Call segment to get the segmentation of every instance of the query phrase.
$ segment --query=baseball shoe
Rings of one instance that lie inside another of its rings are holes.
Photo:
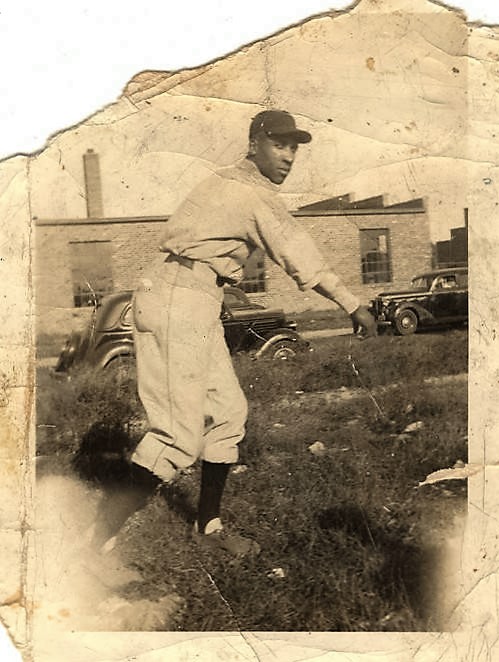
[[[235,557],[240,558],[251,556],[257,556],[261,549],[259,544],[250,538],[227,532],[221,523],[216,528],[208,533],[199,533],[197,523],[194,526],[193,540],[201,547],[214,550],[219,549],[223,550]]]

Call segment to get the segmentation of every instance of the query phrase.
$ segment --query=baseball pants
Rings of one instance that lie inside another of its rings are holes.
[[[138,393],[148,416],[149,430],[138,445],[132,457],[133,462],[148,469],[165,482],[172,481],[178,469],[187,468],[199,458],[214,463],[235,463],[238,457],[238,444],[244,436],[247,416],[247,402],[234,371],[220,318],[223,288],[217,285],[215,272],[206,264],[188,261],[180,262],[175,257],[162,254],[141,280],[133,298],[134,338],[137,363]]]

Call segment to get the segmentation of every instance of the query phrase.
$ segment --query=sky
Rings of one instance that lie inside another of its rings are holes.
[[[31,153],[41,149],[49,137],[59,130],[75,124],[117,98],[128,80],[139,71],[148,69],[169,70],[198,66],[317,13],[349,7],[349,3],[338,0],[275,0],[270,11],[268,1],[257,0],[247,3],[236,3],[232,0],[202,1],[185,0],[175,4],[150,0],[141,6],[129,0],[76,0],[70,3],[65,0],[46,0],[37,4],[30,0],[4,0],[0,7],[0,57],[3,64],[0,82],[0,159],[18,153]],[[499,24],[499,5],[493,0],[460,0],[459,6],[467,12],[469,20]],[[402,5],[412,0],[400,0]]]

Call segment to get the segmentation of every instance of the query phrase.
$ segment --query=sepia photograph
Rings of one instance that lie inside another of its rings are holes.
[[[22,206],[22,191],[4,188],[5,209],[24,214],[29,226],[29,303],[19,313],[29,321],[26,383],[33,383],[20,465],[25,496],[17,552],[22,558],[20,574],[12,573],[0,613],[15,642],[34,660],[169,659],[317,659],[328,651],[343,651],[348,660],[493,660],[497,618],[494,601],[494,487],[497,363],[494,353],[496,309],[488,288],[494,276],[492,213],[496,207],[498,28],[473,25],[461,11],[431,1],[362,0],[348,9],[321,12],[190,69],[133,71],[120,97],[51,137],[40,151],[0,162],[5,182],[24,174],[28,203]],[[11,404],[12,379],[2,368],[4,406]]]

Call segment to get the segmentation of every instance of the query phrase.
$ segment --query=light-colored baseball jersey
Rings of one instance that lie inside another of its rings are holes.
[[[196,186],[169,219],[160,246],[161,250],[207,263],[224,281],[236,284],[242,279],[244,263],[257,247],[262,249],[293,278],[302,290],[310,289],[319,284],[323,273],[330,270],[311,237],[288,211],[277,193],[277,187],[261,174],[255,164],[250,159],[245,159],[236,165],[221,169]],[[346,289],[338,277],[338,287],[334,292],[336,301],[350,314],[359,306],[359,300]]]

